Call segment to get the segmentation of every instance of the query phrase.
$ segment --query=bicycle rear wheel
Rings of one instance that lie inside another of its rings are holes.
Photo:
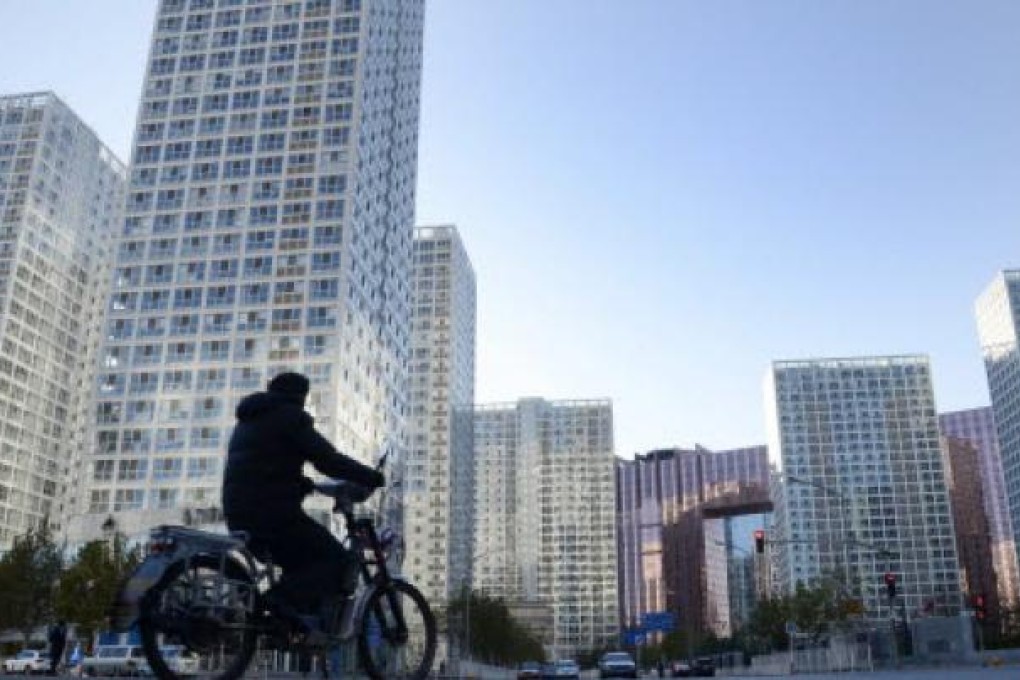
[[[202,555],[171,565],[162,581],[147,593],[139,623],[142,646],[152,674],[161,680],[178,680],[185,678],[204,680],[234,680],[244,673],[255,651],[258,633],[254,625],[260,603],[260,598],[250,575],[238,563],[228,562],[225,574],[220,572],[219,557]]]
[[[435,619],[424,596],[411,584],[401,581],[393,581],[387,586],[381,587],[374,592],[367,603],[358,634],[358,649],[360,662],[367,675],[374,680],[421,680],[427,677],[434,661],[437,643],[437,632]]]

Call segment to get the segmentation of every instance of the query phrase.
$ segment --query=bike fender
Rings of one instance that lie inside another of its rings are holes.
[[[163,557],[149,557],[139,565],[131,575],[121,586],[109,611],[110,624],[112,629],[119,632],[124,632],[131,628],[138,620],[140,613],[140,604],[143,597],[149,589],[158,583],[173,560]]]

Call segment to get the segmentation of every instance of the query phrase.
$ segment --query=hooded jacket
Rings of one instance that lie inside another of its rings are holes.
[[[243,397],[236,410],[237,423],[230,438],[222,491],[223,510],[231,527],[248,527],[277,522],[284,517],[299,513],[304,496],[311,491],[311,482],[303,474],[304,463],[310,463],[321,473],[329,477],[346,480],[371,488],[382,485],[383,481],[381,473],[338,452],[331,443],[315,430],[313,418],[304,411],[300,402],[275,392],[260,392]]]

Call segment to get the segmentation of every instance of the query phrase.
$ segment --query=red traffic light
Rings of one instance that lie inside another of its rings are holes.
[[[759,529],[754,531],[755,551],[760,554],[764,553],[765,538],[765,534],[764,530]]]
[[[896,575],[891,572],[886,572],[884,578],[887,589],[887,594],[890,599],[895,598],[897,593],[896,580]]]

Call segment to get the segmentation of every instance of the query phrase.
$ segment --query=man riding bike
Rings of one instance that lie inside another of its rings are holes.
[[[251,536],[250,545],[254,552],[267,550],[284,572],[279,585],[267,594],[270,607],[278,614],[301,624],[310,634],[317,632],[322,603],[333,601],[339,595],[353,593],[357,586],[358,562],[326,528],[304,513],[301,500],[312,490],[312,482],[302,474],[306,462],[328,477],[345,480],[372,489],[382,486],[385,480],[381,473],[338,452],[314,427],[314,419],[303,410],[309,389],[309,380],[301,374],[288,372],[277,375],[269,382],[267,391],[251,394],[242,399],[236,410],[237,423],[230,439],[222,492],[222,505],[230,531],[243,530]]]

